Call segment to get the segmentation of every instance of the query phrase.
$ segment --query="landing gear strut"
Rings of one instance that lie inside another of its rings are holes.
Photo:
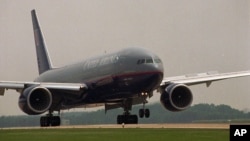
[[[41,127],[56,126],[60,126],[61,122],[60,116],[53,116],[53,114],[51,113],[47,114],[46,116],[42,116],[40,119],[40,125]]]

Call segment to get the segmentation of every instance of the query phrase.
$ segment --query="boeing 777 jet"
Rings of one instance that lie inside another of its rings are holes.
[[[0,81],[0,95],[4,95],[5,90],[12,89],[20,93],[19,101],[18,101],[20,109],[28,115],[36,115],[48,112],[47,116],[41,116],[40,123],[41,127],[52,126],[58,126],[61,124],[60,115],[54,117],[53,112],[73,108],[91,107],[104,106],[105,110],[119,108],[123,108],[124,112],[117,116],[117,123],[120,124],[124,123],[129,124],[134,123],[138,123],[138,116],[129,114],[133,105],[142,104],[143,108],[139,110],[138,114],[140,118],[148,118],[150,115],[150,110],[145,108],[145,104],[147,103],[147,99],[153,96],[153,91],[157,90],[161,95],[160,100],[162,104],[167,110],[174,111],[181,111],[189,108],[192,103],[193,95],[189,86],[204,83],[208,86],[215,81],[238,77],[249,76],[250,71],[235,72],[219,74],[220,73],[204,73],[193,76],[183,76],[164,78],[164,71],[162,61],[156,54],[141,48],[129,48],[113,53],[95,57],[73,64],[68,65],[64,67],[58,68],[53,67],[44,40],[36,14],[35,10],[31,10],[31,14],[33,25],[39,76],[31,82],[7,81]]]

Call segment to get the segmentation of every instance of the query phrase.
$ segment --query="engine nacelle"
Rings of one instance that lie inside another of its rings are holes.
[[[173,83],[169,85],[165,88],[161,89],[161,95],[160,100],[162,104],[167,110],[175,112],[176,111],[181,111],[187,109],[191,105],[193,100],[193,96],[191,91],[186,85],[182,84],[177,84]]]
[[[22,111],[30,115],[34,115],[41,114],[47,111],[51,107],[52,103],[52,95],[50,91],[46,88],[37,86],[36,87],[32,87],[26,88],[20,96],[19,99],[19,106]]]

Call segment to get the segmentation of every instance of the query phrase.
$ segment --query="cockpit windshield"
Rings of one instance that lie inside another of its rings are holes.
[[[138,65],[143,64],[155,63],[159,64],[157,63],[162,63],[160,59],[158,58],[143,58],[145,59],[141,59],[137,60],[137,63]]]
[[[162,63],[160,59],[155,58],[154,61],[156,63]]]

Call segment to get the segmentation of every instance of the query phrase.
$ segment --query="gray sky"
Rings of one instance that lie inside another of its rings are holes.
[[[159,55],[164,62],[165,72],[165,76],[173,76],[201,72],[213,71],[226,72],[245,70],[250,69],[250,51],[249,47],[250,43],[249,37],[250,29],[249,1],[245,0],[181,0],[177,1],[169,0],[128,0],[124,1],[118,0],[74,0],[70,1],[64,0],[45,0],[41,1],[31,0],[0,0],[0,80],[17,81],[32,81],[38,74],[35,53],[34,41],[30,11],[35,8],[43,31],[53,64],[58,67],[93,56],[115,51],[128,47],[143,47]],[[250,108],[249,100],[250,98],[250,90],[249,86],[250,78],[246,77],[217,82],[213,83],[209,89],[203,85],[195,86],[191,87],[194,95],[194,104],[201,103],[227,104],[238,109]],[[14,91],[7,91],[6,95],[0,98],[0,115],[14,115],[23,114],[18,106],[18,98],[19,94]],[[155,94],[151,101],[155,102],[159,102],[159,94]]]

